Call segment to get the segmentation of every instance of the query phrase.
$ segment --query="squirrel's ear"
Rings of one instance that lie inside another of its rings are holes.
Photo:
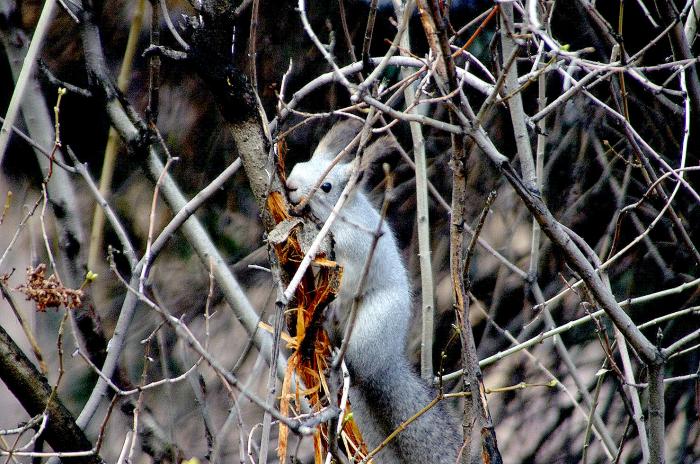
[[[346,148],[359,133],[363,125],[362,122],[352,119],[346,119],[335,124],[326,135],[322,138],[314,152],[312,158],[319,160],[325,160],[329,161],[335,158],[342,150]],[[350,149],[342,161],[346,161],[354,156],[355,150]]]
[[[379,163],[398,155],[400,148],[397,143],[395,138],[385,135],[375,140],[370,144],[367,147],[364,152],[363,159],[363,164],[368,165],[374,163]]]

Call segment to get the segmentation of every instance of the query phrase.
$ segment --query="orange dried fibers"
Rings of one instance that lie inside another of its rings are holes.
[[[291,411],[298,414],[302,394],[308,400],[313,412],[318,412],[332,401],[337,402],[336,398],[331,398],[325,375],[331,355],[331,344],[329,338],[322,325],[325,310],[336,297],[342,277],[342,268],[320,253],[312,262],[298,286],[286,315],[287,328],[291,336],[288,346],[292,351],[283,381],[280,404],[280,412],[285,415],[289,415]],[[285,242],[272,245],[283,274],[290,276],[295,273],[304,256],[299,240],[301,224],[292,228]],[[343,429],[348,456],[367,453],[358,429],[352,420],[347,420]],[[286,203],[280,192],[273,192],[268,196],[267,203],[268,208],[276,223],[291,218],[286,209]],[[328,451],[328,435],[327,424],[322,424],[314,434],[314,460],[316,464],[322,464],[324,457]],[[280,464],[285,464],[288,439],[288,428],[280,423],[278,449]],[[292,381],[296,381],[296,393],[292,394]],[[301,383],[305,388],[302,392]]]
[[[266,205],[267,209],[271,214],[276,223],[279,223],[285,220],[291,218],[286,208],[286,202],[280,192],[274,191],[269,194],[267,198]]]

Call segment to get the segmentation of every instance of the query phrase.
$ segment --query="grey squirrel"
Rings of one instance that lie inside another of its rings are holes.
[[[437,394],[412,368],[405,352],[406,339],[413,314],[409,279],[394,236],[388,224],[384,221],[365,283],[353,331],[348,344],[345,358],[351,377],[349,396],[354,418],[369,449],[373,449],[401,424],[433,400]],[[381,219],[379,212],[358,185],[350,195],[330,230],[334,239],[335,260],[344,268],[339,292],[333,305],[336,316],[342,320],[350,310],[375,231]],[[462,430],[440,402],[403,430],[386,448],[376,455],[374,462],[382,464],[435,463],[456,463]],[[296,165],[288,176],[286,184],[291,202],[297,206],[307,197],[331,162],[359,132],[362,125],[351,120],[336,124],[322,139],[310,160]],[[311,212],[324,223],[348,182],[353,169],[352,160],[343,159],[330,170],[308,202]],[[365,157],[369,157],[371,152],[388,148],[388,140],[384,138],[367,147]]]

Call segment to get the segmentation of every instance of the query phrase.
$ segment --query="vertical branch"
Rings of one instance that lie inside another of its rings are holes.
[[[132,21],[121,67],[117,82],[118,89],[122,92],[126,92],[130,83],[133,63],[136,52],[138,40],[142,26],[145,7],[145,0],[138,0]],[[107,143],[105,150],[100,180],[99,189],[102,196],[108,199],[111,188],[112,181],[119,144],[119,136],[114,128],[110,127]],[[100,205],[96,205],[93,217],[88,254],[88,270],[96,270],[102,246],[105,220],[103,209]]]
[[[660,13],[665,23],[674,25],[669,32],[669,36],[673,53],[674,60],[694,60],[694,56],[689,45],[689,40],[686,36],[683,25],[680,20],[680,16],[675,6],[671,0],[660,0],[655,2]],[[693,110],[696,114],[700,114],[700,78],[698,74],[697,65],[693,63],[687,67],[688,81],[688,94]],[[698,12],[691,11],[690,16]]]
[[[537,190],[541,192],[543,187],[543,178],[544,158],[546,145],[545,126],[545,118],[541,118],[537,123],[537,129],[538,127],[535,167],[535,186]],[[538,269],[541,229],[538,222],[533,217],[532,224],[532,236],[530,261],[528,271],[528,275],[531,280],[536,279]],[[538,111],[540,111],[547,105],[546,88],[546,77],[543,72],[538,78]]]
[[[369,66],[370,50],[372,38],[376,17],[378,0],[371,0],[371,2],[366,27],[363,43],[362,52],[362,62],[366,69]]]
[[[665,461],[665,415],[664,392],[664,363],[649,365],[649,404],[648,408],[649,424],[649,440],[650,462],[656,464],[663,464]]]
[[[452,212],[450,224],[450,269],[456,317],[459,324],[462,344],[463,379],[465,391],[471,391],[471,401],[465,401],[465,415],[463,424],[465,445],[462,456],[462,462],[468,462],[473,446],[472,439],[473,423],[480,426],[482,458],[488,462],[495,463],[502,462],[491,417],[489,412],[482,375],[478,362],[473,332],[469,323],[469,297],[466,291],[463,277],[464,263],[463,259],[464,249],[465,214],[467,199],[466,159],[463,133],[451,133],[452,151],[451,166],[453,174],[452,185]],[[442,83],[446,95],[451,94],[452,109],[449,113],[450,124],[455,124],[459,121],[454,109],[460,107],[461,103],[455,65],[453,60],[447,35],[447,25],[437,1],[433,0],[426,6],[425,1],[421,0],[419,4],[419,11],[428,43],[438,59],[437,76]]]
[[[467,184],[465,166],[466,159],[464,145],[464,138],[460,135],[452,134],[452,157],[451,161],[453,174],[452,183],[452,196],[451,200],[452,214],[450,220],[450,272],[453,289],[454,306],[460,334],[463,375],[463,390],[471,392],[471,400],[465,400],[463,427],[465,444],[462,461],[465,464],[471,459],[473,427],[476,417],[481,418],[480,409],[480,386],[484,382],[479,378],[480,372],[472,329],[469,323],[469,297],[465,289],[463,277],[464,272],[463,263],[465,208],[467,200]],[[454,123],[454,116],[450,112],[450,122]]]
[[[342,0],[338,0],[338,5],[341,22],[341,24],[348,49],[352,62],[356,62],[357,59],[354,47],[348,26],[347,21],[345,10],[344,1]]]
[[[625,44],[623,38],[624,1],[620,1],[618,17],[618,28],[617,32],[619,39],[618,47],[613,47],[613,51],[611,54],[611,61],[616,53],[615,49],[618,48],[619,53],[622,64],[625,64],[625,59],[626,55]],[[624,72],[620,72],[618,76],[620,89],[620,97],[622,101],[623,114],[626,120],[630,121],[629,109],[629,105],[627,96],[628,94],[626,89],[625,76]]]
[[[248,45],[249,74],[252,88],[257,91],[258,87],[257,80],[257,32],[259,13],[259,0],[253,0],[252,4],[250,26]]]
[[[514,18],[512,2],[505,2],[500,5],[500,35],[505,77],[504,87],[506,94],[511,96],[508,103],[521,170],[522,177],[528,187],[534,188],[536,184],[536,176],[531,147],[526,124],[521,94],[517,90],[519,86],[518,81],[517,67],[514,60],[511,61],[512,65],[505,67],[509,57],[516,54],[517,45],[513,37]]]
[[[592,407],[591,407],[587,423],[586,428],[584,439],[584,443],[582,453],[582,458],[581,460],[583,464],[587,464],[588,451],[590,444],[591,434],[593,423],[593,419],[596,408],[598,404],[601,388],[605,377],[605,373],[603,371],[598,377],[595,388]],[[605,366],[605,363],[602,365]]]
[[[157,122],[159,110],[160,69],[161,63],[159,54],[155,53],[150,57],[149,80],[149,93],[148,106],[146,112],[146,116],[148,124],[151,129],[155,128]],[[160,44],[160,2],[157,0],[150,0],[152,9],[150,39],[150,47],[158,47]]]
[[[637,389],[634,385],[636,384],[626,341],[620,332],[621,331],[614,329],[615,338],[617,342],[620,356],[623,365],[624,379],[623,390],[629,395],[632,406],[633,414],[632,418],[637,428],[640,444],[642,451],[642,463],[645,464],[649,462],[650,454],[647,431],[645,426],[642,407]]]
[[[421,281],[421,321],[421,377],[430,383],[434,377],[433,366],[434,316],[434,289],[430,242],[430,230],[429,207],[427,191],[427,173],[425,143],[423,136],[421,124],[412,120],[409,124],[412,138],[415,167],[417,214],[418,251]],[[413,107],[416,97],[417,84],[404,88],[405,107],[409,108]],[[407,27],[406,31],[401,38],[401,54],[406,55],[410,54],[410,28]],[[401,68],[401,76],[404,80],[411,75],[410,71],[405,68]],[[427,109],[427,105],[419,105],[415,111],[421,114]],[[397,9],[397,18],[401,18],[404,12]]]
[[[685,36],[688,42],[689,47],[692,47],[697,35],[697,29],[698,17],[700,17],[700,0],[694,0],[689,12],[684,26],[684,30]]]
[[[273,408],[276,400],[277,370],[277,359],[279,355],[280,347],[280,340],[284,318],[284,313],[286,306],[282,301],[278,301],[276,305],[276,310],[274,322],[274,326],[273,341],[271,349],[271,360],[267,383],[268,395],[266,400],[269,408]],[[270,411],[265,411],[263,419],[263,427],[260,442],[260,450],[258,464],[266,464],[268,456],[268,448],[270,440],[271,416]]]

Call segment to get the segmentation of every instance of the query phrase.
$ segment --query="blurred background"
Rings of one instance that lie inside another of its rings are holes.
[[[604,259],[640,235],[664,207],[664,200],[653,194],[629,214],[619,210],[642,199],[650,184],[621,125],[580,93],[546,117],[542,195],[556,219],[580,235]],[[489,402],[504,463],[580,462],[589,418],[575,407],[584,402],[566,364],[550,339],[484,367],[484,382],[489,389],[524,384],[524,388],[489,394]],[[0,226],[0,254],[18,237],[1,262],[0,271],[42,349],[51,384],[58,378],[57,332],[65,307],[41,312],[16,289],[26,280],[26,269],[48,261],[47,245],[66,274],[63,213],[74,218],[88,248],[95,199],[80,175],[64,175],[73,193],[67,209],[41,208],[25,220],[28,210],[42,198],[41,183],[47,172],[28,143],[14,135],[0,169],[0,203],[9,197]],[[211,438],[226,426],[216,453],[220,462],[249,462],[248,451],[257,449],[262,411],[243,397],[231,396],[212,370],[203,365],[185,380],[150,390],[143,397],[142,428],[134,462],[179,462],[196,456],[203,462],[212,457]],[[169,171],[190,199],[238,156],[208,89],[187,64],[163,58],[160,73],[160,103],[157,126],[175,161]],[[642,241],[607,269],[617,301],[672,289],[698,278],[700,232],[700,204],[682,187],[672,203],[677,223],[666,213]],[[247,265],[268,266],[261,222],[242,169],[195,214],[244,286],[247,296],[264,321],[271,321],[277,289],[268,273]],[[535,304],[528,280],[479,246],[468,270],[472,283],[472,324],[481,360],[513,345],[505,331],[521,342],[551,327]],[[257,87],[269,120],[276,115],[283,74],[293,65],[286,79],[286,100],[304,85],[331,68],[302,30],[295,2],[260,2],[257,27]],[[615,36],[631,56],[660,34],[658,12],[643,13],[642,2],[586,2],[541,2],[551,14],[551,35],[574,51],[589,48],[586,59],[609,63]],[[612,367],[596,388],[613,336],[609,319],[602,317],[561,333],[584,389],[597,397],[596,409],[621,453],[618,462],[641,462],[641,451],[626,392]],[[511,188],[502,181],[482,153],[468,141],[469,224],[474,227],[490,190],[498,192],[480,236],[526,275],[531,257],[532,218]],[[625,78],[624,103],[619,79],[613,76],[589,90],[613,108],[625,107],[633,128],[672,166],[678,166],[684,127],[682,96],[654,93],[634,79]],[[204,339],[204,314],[210,282],[208,272],[185,239],[177,234],[152,266],[150,289],[155,299]],[[140,383],[147,346],[150,359],[145,369],[149,381],[183,374],[197,358],[155,312],[140,304],[128,334],[117,377],[122,386]],[[460,368],[459,341],[455,340],[449,262],[449,215],[433,195],[430,199],[431,242],[436,302],[435,364],[449,373]],[[265,395],[268,368],[216,288],[211,296],[209,351],[253,391]],[[415,177],[398,152],[386,154],[381,161],[390,163],[396,184],[388,215],[414,282],[416,318],[408,350],[418,369],[420,342],[420,277],[417,253]],[[138,253],[144,253],[149,227],[154,184],[142,170],[140,159],[119,146],[109,200]],[[69,91],[59,106],[62,147],[71,147],[96,180],[100,178],[110,121],[98,100]],[[287,169],[306,158],[337,117],[311,117],[351,105],[344,87],[329,83],[308,95],[274,135],[285,134]],[[41,57],[50,73],[38,72],[40,95],[51,109],[57,101],[57,87],[48,75],[83,88],[88,86],[79,33],[73,19],[60,8],[53,21]],[[700,463],[699,390],[696,377],[666,384],[667,455],[670,463]],[[310,1],[306,8],[313,28],[341,66],[352,62],[341,16],[358,57],[361,49],[369,7],[364,1]],[[97,332],[109,339],[127,291],[109,267],[108,247],[122,248],[112,228],[106,226],[98,260],[88,269],[99,276],[83,288],[87,296],[83,311],[99,322]],[[4,115],[14,88],[12,58],[34,28],[43,4],[34,0],[1,1],[0,20],[5,56],[0,61],[0,112]],[[117,77],[139,0],[104,2],[98,21],[110,71]],[[63,340],[65,373],[57,390],[62,401],[77,417],[98,376],[77,354],[71,329]],[[424,126],[429,179],[448,204],[451,190],[450,135]],[[143,115],[148,104],[149,62],[142,54],[149,44],[150,5],[147,1],[125,97]],[[575,276],[544,236],[537,264],[537,278],[546,299],[559,294]],[[700,293],[696,285],[626,309],[637,324],[700,304]],[[135,395],[111,412],[101,455],[109,462],[116,461],[132,422]],[[497,21],[490,21],[467,49],[494,76],[501,74]],[[643,330],[648,337],[665,347],[700,327],[697,309]],[[548,306],[557,327],[597,310],[584,290],[570,292]],[[515,159],[515,145],[507,107],[498,104],[484,116],[483,124],[502,152]],[[383,55],[396,32],[393,6],[380,1],[370,55]],[[12,428],[29,417],[12,394],[0,383],[0,429]],[[235,65],[247,70],[251,4],[247,4],[237,22],[234,49]],[[449,20],[456,31],[493,6],[489,1],[453,2]],[[700,349],[691,342],[690,349],[668,362],[666,378],[698,374]],[[0,323],[32,360],[32,348],[5,299],[0,302]],[[672,58],[670,42],[663,37],[646,51],[639,65],[656,65]],[[377,161],[365,176],[365,187],[379,199],[383,193],[381,163]],[[411,23],[411,53],[424,57],[428,50],[417,15]],[[678,91],[678,76],[669,68],[648,72],[653,82]],[[558,73],[547,73],[546,92],[550,102],[570,86]],[[176,24],[195,11],[185,1],[167,1],[167,12]],[[312,462],[311,441],[291,439],[289,450],[302,462]],[[698,166],[697,116],[693,116],[686,165]],[[408,123],[398,123],[390,128],[409,155],[412,147]],[[154,229],[160,231],[173,215],[160,200],[153,213]],[[586,457],[589,462],[609,462],[600,441],[593,437]],[[537,84],[522,91],[526,114],[537,113]],[[518,60],[520,75],[529,71],[537,50],[525,47]],[[107,410],[107,401],[86,430],[94,441]],[[457,46],[464,44],[482,22],[477,21],[454,39]],[[161,44],[181,49],[162,21]],[[638,384],[645,383],[646,374],[633,354],[632,359]],[[428,110],[436,119],[446,119],[445,109],[433,104]],[[116,253],[115,268],[128,276],[125,258]],[[697,189],[700,173],[688,170],[685,179]],[[399,80],[398,69],[388,69],[385,78],[389,85]],[[269,463],[274,461],[277,428],[273,427]],[[491,77],[472,64],[471,71],[488,82]],[[479,103],[484,97],[468,88],[468,97]],[[450,405],[457,415],[462,407],[456,399]],[[444,386],[451,391],[461,387],[452,380]],[[663,185],[668,193],[675,185],[667,179]]]

